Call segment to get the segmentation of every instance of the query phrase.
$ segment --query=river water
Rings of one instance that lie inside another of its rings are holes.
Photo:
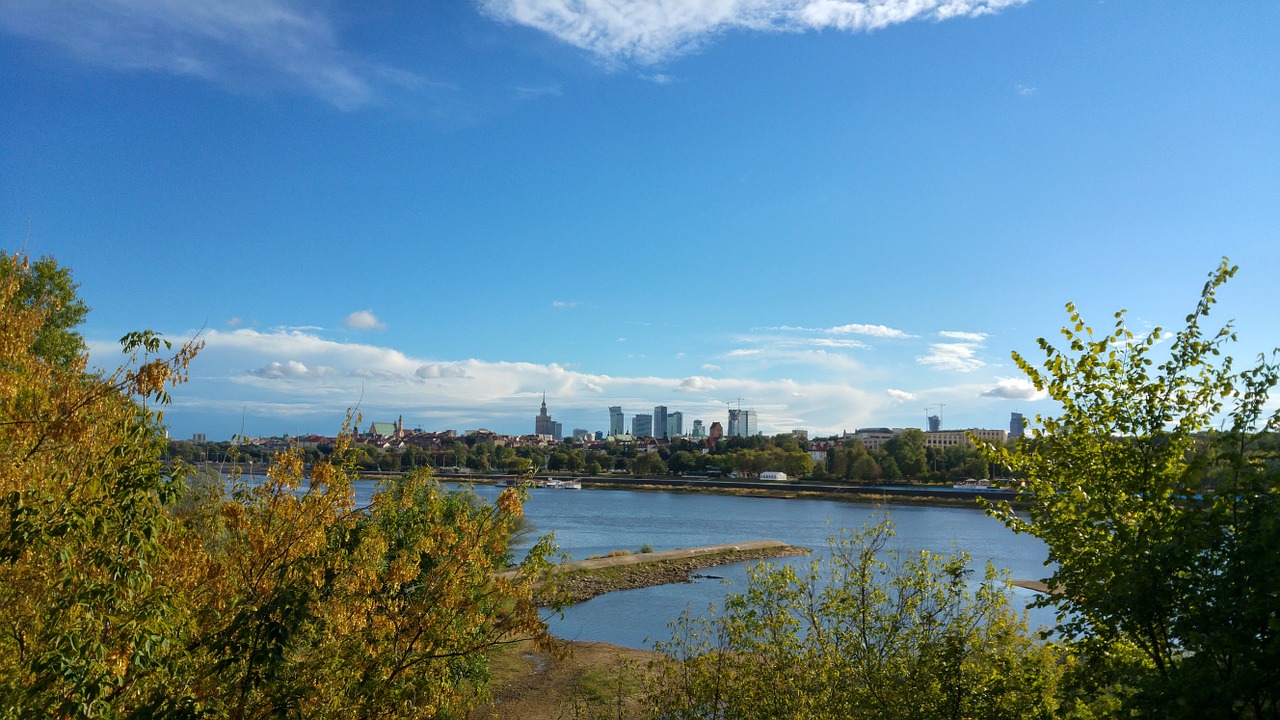
[[[842,529],[859,529],[887,511],[898,529],[893,542],[902,550],[968,551],[977,577],[988,560],[1017,579],[1043,579],[1047,549],[1038,539],[1013,533],[978,509],[897,505],[886,506],[812,499],[783,499],[596,489],[571,490],[533,489],[524,510],[538,535],[553,532],[560,549],[576,560],[621,549],[636,552],[643,544],[661,550],[768,539],[813,548],[816,558],[828,552],[828,538]],[[687,608],[699,613],[728,594],[745,590],[746,562],[701,571],[724,579],[703,578],[696,581],[607,594],[547,617],[555,635],[567,639],[605,642],[642,649],[670,637],[669,623]],[[1032,628],[1053,622],[1051,613],[1040,609],[1031,616]],[[475,494],[492,501],[501,488],[477,484]],[[358,501],[367,498],[374,488],[372,481],[359,481]],[[1015,603],[1025,604],[1034,596],[1031,592],[1014,587]],[[776,559],[780,563],[808,564],[810,557]]]

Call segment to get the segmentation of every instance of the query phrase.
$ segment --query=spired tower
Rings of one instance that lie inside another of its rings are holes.
[[[555,424],[548,412],[544,393],[539,414],[535,419],[535,435],[555,436]]]

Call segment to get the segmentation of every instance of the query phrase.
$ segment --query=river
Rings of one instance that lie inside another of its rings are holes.
[[[1040,579],[1045,576],[1046,546],[1036,538],[1015,534],[977,509],[907,505],[874,506],[870,504],[812,499],[785,499],[598,489],[571,490],[533,489],[524,510],[538,535],[553,532],[559,548],[575,560],[619,550],[637,551],[643,545],[663,550],[770,538],[811,548],[818,554],[827,553],[828,538],[842,529],[858,529],[887,511],[898,529],[894,541],[901,549],[946,552],[957,549],[970,553],[978,577],[987,561],[1010,572],[1015,579]],[[669,623],[687,608],[699,613],[729,593],[745,589],[746,563],[705,569],[704,574],[722,577],[613,593],[567,608],[562,616],[550,615],[548,620],[555,635],[574,640],[606,642],[634,648],[651,648],[652,641],[670,638]],[[501,488],[478,484],[473,490],[484,499],[493,500]],[[1032,627],[1052,622],[1052,614],[1040,609],[1031,616]],[[1015,602],[1025,604],[1034,596],[1030,591],[1014,588]],[[374,487],[372,481],[360,481],[357,494],[367,497]],[[786,558],[775,562],[808,563],[810,558]]]

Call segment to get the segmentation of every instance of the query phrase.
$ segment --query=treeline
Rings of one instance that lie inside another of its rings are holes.
[[[596,475],[626,473],[638,476],[687,475],[731,475],[753,477],[769,471],[785,472],[789,477],[852,483],[944,482],[968,478],[992,478],[993,467],[975,446],[926,447],[924,432],[910,428],[877,450],[868,451],[858,439],[828,439],[835,444],[816,462],[809,450],[815,443],[790,435],[722,438],[711,448],[699,439],[675,438],[650,452],[607,439],[598,449],[570,441],[546,447],[510,447],[476,436],[462,436],[444,450],[432,451],[414,446],[393,449],[357,444],[351,449],[351,461],[360,469],[374,471],[406,471],[426,467],[458,467],[480,472],[521,473],[543,471]],[[273,452],[260,446],[227,442],[170,441],[165,459],[189,462],[269,462]],[[333,450],[330,444],[322,443],[314,447],[297,448],[306,462],[322,461]]]

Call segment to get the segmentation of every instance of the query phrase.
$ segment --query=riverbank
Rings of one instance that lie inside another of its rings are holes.
[[[776,540],[757,541],[654,552],[625,553],[564,563],[554,569],[552,579],[539,599],[540,604],[549,605],[557,603],[574,604],[583,602],[607,593],[674,583],[692,582],[695,571],[732,563],[808,554],[811,549],[786,544]]]
[[[557,479],[572,479],[580,482],[583,489],[608,489],[677,494],[704,494],[777,499],[819,499],[862,504],[981,508],[983,500],[994,502],[1009,501],[1016,508],[1020,507],[1017,493],[1009,490],[956,488],[949,485],[852,485],[803,481],[774,482],[736,479],[666,478],[615,476],[584,476],[569,478],[557,475]],[[507,479],[488,475],[456,475],[440,474],[440,480],[461,483],[496,484]]]

